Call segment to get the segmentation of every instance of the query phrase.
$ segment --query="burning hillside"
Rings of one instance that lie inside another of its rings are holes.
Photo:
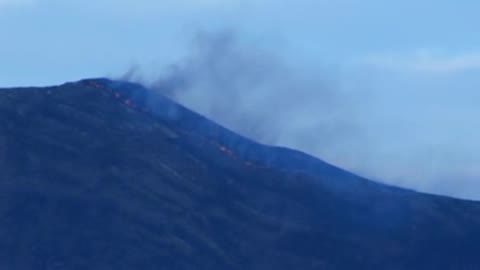
[[[296,151],[262,145],[240,136],[179,105],[136,84],[100,79],[93,79],[46,88],[3,89],[0,93],[0,184],[3,194],[0,198],[0,269],[315,269],[477,269],[480,265],[476,257],[480,238],[480,204],[472,202],[422,194],[374,183]]]

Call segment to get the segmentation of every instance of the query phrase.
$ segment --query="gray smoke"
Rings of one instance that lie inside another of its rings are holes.
[[[309,150],[321,147],[335,149],[340,142],[357,130],[352,109],[344,106],[348,98],[319,70],[308,74],[292,68],[280,57],[264,50],[243,45],[233,32],[226,31],[219,33],[198,33],[193,40],[190,55],[181,62],[167,66],[153,81],[140,78],[137,66],[133,68],[123,77],[128,80],[140,81],[194,110],[201,113],[227,127],[246,136],[266,144],[283,145]]]
[[[395,76],[387,74],[369,81],[363,76],[356,77],[349,73],[347,78],[340,78],[327,69],[317,68],[296,68],[285,59],[267,50],[250,45],[230,30],[219,33],[198,33],[193,40],[189,55],[181,61],[162,68],[154,78],[142,78],[140,68],[134,67],[123,78],[143,83],[186,106],[241,134],[266,144],[286,146],[304,151],[336,165],[376,180],[429,192],[473,198],[478,198],[476,190],[471,188],[478,170],[475,165],[480,158],[471,147],[478,145],[472,139],[473,130],[461,121],[462,117],[467,119],[478,110],[459,109],[458,102],[454,102],[451,94],[441,95],[440,89],[450,93],[440,77],[435,85],[423,85],[410,78],[395,80]],[[468,99],[457,94],[457,99]]]

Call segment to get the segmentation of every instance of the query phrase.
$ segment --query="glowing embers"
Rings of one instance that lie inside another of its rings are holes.
[[[132,108],[137,108],[136,104],[130,99],[125,99],[124,102],[124,104]]]
[[[86,81],[82,81],[82,84],[88,87],[94,88],[96,89],[109,90],[105,85],[101,83],[94,80],[84,80]]]
[[[211,140],[211,144],[215,145],[215,147],[219,149],[221,152],[225,154],[230,158],[234,160],[242,162],[245,166],[255,168],[259,168],[262,166],[259,166],[251,161],[245,160],[239,157],[235,152],[223,145],[216,143],[218,142],[212,141]]]
[[[231,150],[225,146],[221,145],[214,141],[211,141],[212,144],[222,152],[224,153],[233,159],[238,160],[240,160],[240,158]]]
[[[123,104],[133,109],[148,113],[150,111],[147,107],[143,106],[138,106],[133,100],[123,96],[122,94],[111,89],[97,82],[93,81],[85,82],[86,85],[90,87],[107,91],[112,94],[114,98],[118,100]],[[208,140],[207,138],[203,138],[204,142],[209,144],[213,146],[229,158],[236,161],[241,162],[244,166],[254,168],[259,168],[261,167],[251,161],[245,160],[243,159],[233,151],[229,148],[213,140]]]
[[[133,101],[133,100],[127,98],[123,98],[121,94],[117,92],[114,92],[113,95],[115,99],[119,100],[125,105],[132,108],[138,108],[138,107]]]

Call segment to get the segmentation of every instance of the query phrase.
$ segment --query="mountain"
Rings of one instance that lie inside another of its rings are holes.
[[[0,89],[0,229],[0,269],[22,270],[79,269],[107,270],[158,269],[176,270],[265,269],[480,269],[477,253],[480,248],[480,203],[419,193],[374,182],[342,170],[298,151],[262,145],[232,132],[172,101],[137,84],[105,79],[89,79],[53,87]]]

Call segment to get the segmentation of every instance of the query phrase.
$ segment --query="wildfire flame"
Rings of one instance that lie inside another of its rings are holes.
[[[109,88],[105,85],[94,81],[87,81],[83,83],[85,86],[108,92],[110,94],[112,94],[115,99],[119,100],[123,104],[131,108],[139,109],[143,112],[149,112],[148,108],[141,107],[136,105],[133,100],[122,96],[119,92],[115,92],[113,89]],[[257,168],[262,167],[257,165],[253,162],[248,160],[244,160],[232,150],[224,145],[222,145],[215,141],[211,140],[207,140],[210,145],[212,145],[221,152],[231,159],[237,161],[241,162],[244,166],[248,167]]]

